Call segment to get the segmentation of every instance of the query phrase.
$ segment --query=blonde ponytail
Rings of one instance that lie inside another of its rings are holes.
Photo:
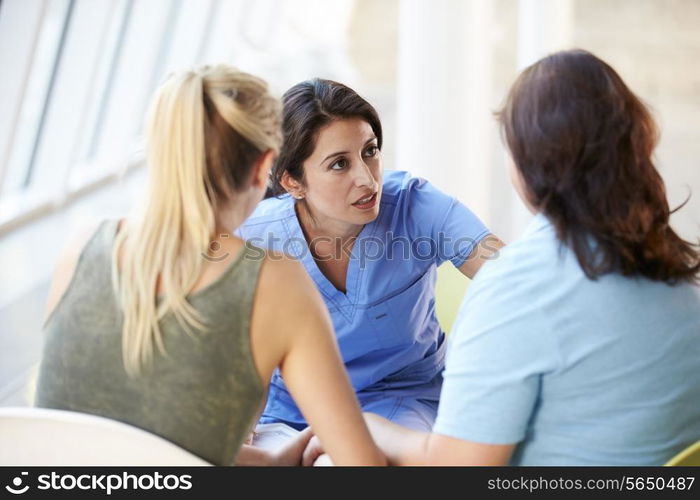
[[[153,358],[155,344],[162,355],[166,352],[160,322],[169,311],[186,332],[206,331],[207,325],[197,310],[187,300],[187,295],[201,276],[206,252],[216,228],[216,207],[221,193],[229,193],[243,186],[235,185],[235,179],[245,178],[253,163],[241,157],[222,158],[221,141],[231,142],[233,137],[258,154],[271,149],[277,151],[281,140],[279,129],[279,103],[267,93],[267,87],[263,81],[222,64],[174,74],[159,88],[149,111],[147,121],[147,160],[150,176],[146,199],[139,213],[127,221],[117,237],[113,255],[113,281],[124,315],[122,345],[124,365],[130,375],[138,375],[142,366]],[[211,125],[211,113],[218,114],[232,129],[224,134]],[[156,296],[159,285],[163,293],[160,301]],[[214,110],[207,110],[206,100],[213,104]],[[242,145],[234,145],[233,151],[240,151]]]

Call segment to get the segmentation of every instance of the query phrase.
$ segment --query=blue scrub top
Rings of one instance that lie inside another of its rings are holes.
[[[283,252],[301,261],[318,288],[330,312],[342,356],[351,381],[361,403],[381,396],[406,396],[435,400],[439,398],[445,354],[444,334],[435,315],[435,296],[436,268],[446,260],[458,267],[464,263],[480,240],[490,233],[483,223],[462,203],[438,190],[428,182],[402,171],[385,171],[378,218],[364,226],[353,246],[346,279],[346,293],[337,290],[318,268],[305,239],[294,209],[294,200],[289,194],[262,201],[251,216],[235,233],[242,238],[265,248]],[[302,424],[304,419],[286,389],[280,374],[277,370],[271,381],[265,417]]]

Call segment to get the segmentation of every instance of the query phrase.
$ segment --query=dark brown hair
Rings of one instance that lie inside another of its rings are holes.
[[[626,276],[641,276],[671,284],[681,281],[696,281],[700,266],[700,257],[696,245],[682,240],[669,225],[670,212],[663,182],[652,161],[652,153],[658,138],[657,128],[649,112],[610,66],[590,53],[582,50],[557,52],[542,59],[522,72],[510,90],[503,109],[497,113],[512,158],[524,182],[530,203],[550,219],[556,229],[558,238],[573,250],[585,274],[592,279],[610,272],[618,272]]]
[[[313,153],[318,132],[321,128],[335,119],[360,118],[369,124],[377,138],[377,146],[381,151],[382,143],[382,131],[381,124],[376,109],[352,89],[338,82],[316,78],[302,82],[290,88],[283,96],[283,116],[282,121],[283,143],[278,157],[272,169],[272,185],[266,196],[280,195],[286,192],[280,182],[285,171],[294,179],[303,183],[303,162]]]

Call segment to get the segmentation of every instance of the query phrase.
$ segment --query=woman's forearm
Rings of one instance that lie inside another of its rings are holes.
[[[403,427],[375,414],[369,413],[363,413],[373,438],[379,447],[386,455],[390,465],[398,466],[409,465],[422,465],[426,463],[427,457],[427,446],[430,433],[416,431]]]
[[[269,451],[269,450],[245,444],[240,449],[235,461],[235,465],[240,466],[263,466],[276,465],[275,455]]]

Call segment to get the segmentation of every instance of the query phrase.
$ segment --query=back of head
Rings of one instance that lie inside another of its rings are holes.
[[[266,83],[258,78],[225,65],[201,67],[171,74],[156,92],[147,117],[147,158],[150,180],[144,203],[139,213],[128,221],[118,235],[113,254],[113,280],[124,312],[123,349],[125,368],[132,374],[137,373],[141,365],[152,357],[154,343],[163,351],[163,344],[158,321],[170,310],[185,330],[203,330],[207,327],[185,297],[200,277],[206,252],[215,229],[218,210],[234,201],[248,186],[254,162],[266,151],[278,151],[281,142],[279,101],[269,94]],[[160,283],[164,300],[156,304],[156,294]],[[121,254],[121,266],[116,265]]]
[[[280,182],[282,175],[286,172],[294,179],[303,183],[303,163],[313,152],[319,130],[334,120],[353,118],[360,118],[369,124],[377,138],[378,149],[382,148],[382,127],[377,113],[373,106],[352,89],[338,82],[316,78],[302,82],[290,88],[283,96],[283,111],[282,128],[284,140],[283,145],[272,172],[272,195],[278,195],[286,192]]]
[[[524,184],[530,204],[547,216],[556,228],[559,239],[573,250],[584,271],[591,279],[612,271],[628,276],[640,275],[651,279],[671,283],[696,280],[700,267],[700,258],[694,245],[682,240],[669,226],[670,212],[663,182],[652,161],[652,154],[657,141],[657,128],[649,112],[608,64],[586,51],[573,50],[556,53],[544,58],[523,71],[512,87],[503,108],[498,114],[510,153]]]

